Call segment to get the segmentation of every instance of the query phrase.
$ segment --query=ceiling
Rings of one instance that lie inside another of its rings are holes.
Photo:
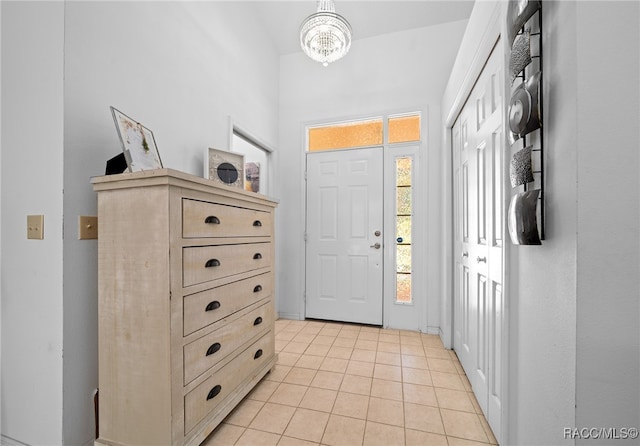
[[[468,19],[475,1],[465,0],[443,0],[379,1],[373,0],[347,1],[335,0],[336,12],[346,18],[352,26],[354,40],[400,31],[454,21]],[[265,25],[266,31],[275,43],[280,55],[301,51],[299,43],[299,27],[306,17],[316,12],[316,0],[290,0],[288,1],[257,1],[251,2]]]

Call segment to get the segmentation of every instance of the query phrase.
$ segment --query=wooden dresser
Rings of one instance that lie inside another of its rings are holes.
[[[99,236],[99,436],[96,445],[196,445],[201,443],[207,436],[275,364],[274,341],[274,211],[277,203],[260,195],[230,187],[218,186],[208,180],[168,169],[95,177],[92,182],[98,197]]]

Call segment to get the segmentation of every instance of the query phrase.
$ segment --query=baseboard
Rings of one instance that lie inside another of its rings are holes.
[[[301,317],[300,314],[292,313],[283,313],[282,312],[278,313],[278,319],[295,320],[304,320],[304,317]]]
[[[428,325],[427,329],[426,334],[436,335],[440,335],[441,337],[441,332],[440,327],[429,327]]]
[[[24,443],[7,436],[2,434],[1,436],[0,434],[0,445],[3,446],[30,446],[26,443]]]

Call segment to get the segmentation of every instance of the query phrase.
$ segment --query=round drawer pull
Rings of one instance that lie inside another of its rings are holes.
[[[221,344],[217,342],[216,342],[209,347],[206,353],[206,356],[209,356],[219,351],[221,347]]]
[[[256,293],[260,292],[263,289],[261,285],[258,285],[254,287],[253,292]]]
[[[220,224],[220,221],[218,217],[214,216],[207,216],[204,222],[207,224]]]
[[[205,268],[216,267],[220,266],[221,264],[219,260],[217,259],[211,259],[207,261],[205,265]]]
[[[255,320],[253,325],[256,326],[256,325],[260,325],[263,321],[262,317],[257,317]]]
[[[253,259],[256,260],[262,259],[262,257],[261,253],[256,253],[255,255],[254,253]]]
[[[221,305],[219,301],[211,301],[206,307],[205,311],[212,311],[216,309],[220,308]]]
[[[260,220],[256,220],[253,222],[253,226],[256,227],[261,227],[262,225],[261,221]]]
[[[263,352],[262,348],[261,350],[260,348],[259,351],[258,349],[254,355],[254,360],[260,358],[262,356]]]
[[[221,385],[215,385],[210,391],[207,396],[207,401],[217,396],[221,391]]]

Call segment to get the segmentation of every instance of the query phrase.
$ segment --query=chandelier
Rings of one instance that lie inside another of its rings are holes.
[[[341,58],[346,55],[350,48],[351,42],[351,27],[347,20],[340,15],[335,13],[334,0],[317,0],[317,12],[311,15],[305,19],[300,28],[300,41],[303,51],[312,59],[321,63],[325,66]]]

